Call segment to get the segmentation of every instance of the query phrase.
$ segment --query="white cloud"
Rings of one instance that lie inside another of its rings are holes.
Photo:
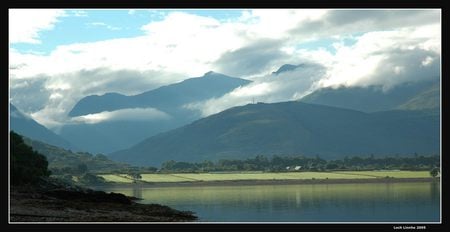
[[[103,122],[112,121],[142,121],[165,120],[171,117],[166,113],[153,108],[133,108],[129,109],[124,109],[113,111],[106,111],[99,113],[84,115],[71,118],[71,121],[78,123],[94,124]]]
[[[187,104],[183,107],[190,109],[199,110],[203,116],[206,116],[217,113],[231,107],[243,105],[251,103],[261,102],[270,103],[294,100],[301,98],[315,88],[314,84],[325,75],[325,69],[319,65],[315,64],[304,64],[304,65],[292,71],[281,73],[277,75],[270,74],[272,75],[261,76],[257,78],[251,83],[245,86],[237,88],[221,97],[211,99],[204,101]]]
[[[116,39],[87,43],[64,45],[59,46],[48,55],[23,54],[15,50],[10,50],[10,77],[16,85],[37,78],[46,78],[43,90],[49,98],[47,104],[39,107],[40,111],[27,112],[37,116],[36,120],[49,127],[64,123],[65,115],[78,100],[87,95],[117,91],[124,94],[134,94],[152,89],[159,86],[180,81],[189,77],[201,76],[205,72],[213,69],[211,62],[218,58],[225,51],[234,47],[239,47],[242,39],[234,32],[236,28],[230,24],[216,29],[213,25],[220,25],[219,21],[209,18],[174,12],[162,21],[150,23],[144,27],[151,34],[132,38]],[[170,33],[180,28],[187,29],[175,36]],[[214,43],[210,41],[220,41],[224,39],[229,43]],[[56,106],[59,110],[48,110]],[[62,98],[55,98],[58,94],[62,95]],[[20,106],[21,102],[15,102]],[[49,96],[53,96],[51,100]]]
[[[386,88],[390,88],[394,85],[407,81],[416,81],[426,79],[439,74],[439,67],[433,66],[426,67],[426,69],[419,69],[424,64],[435,59],[439,59],[440,53],[436,47],[440,47],[440,28],[435,26],[432,27],[428,26],[386,31],[375,31],[366,33],[356,38],[356,43],[352,45],[346,46],[343,44],[337,45],[335,53],[324,50],[299,50],[298,55],[321,64],[327,68],[327,75],[319,81],[320,87],[338,86],[342,85],[347,86],[353,86],[382,85]],[[417,32],[423,31],[424,27],[429,28],[436,28],[433,32],[426,35]]]
[[[63,95],[60,93],[52,93],[49,98],[51,100],[59,99],[63,98]]]
[[[118,92],[124,94],[131,95],[141,93],[155,88],[163,84],[158,81],[164,81],[164,78],[169,79],[173,78],[178,76],[169,73],[164,73],[153,71],[145,71],[141,72],[130,70],[122,70],[114,71],[107,69],[96,69],[94,70],[84,70],[62,74],[49,76],[42,76],[33,78],[17,79],[11,79],[11,87],[14,91],[11,92],[11,102],[19,107],[32,116],[38,122],[52,129],[56,129],[69,121],[67,114],[80,99],[86,96],[96,94],[101,95],[110,92]],[[159,76],[162,80],[153,78]]]
[[[237,97],[257,97],[271,92],[270,84],[266,82],[261,82],[263,83],[258,83],[248,86],[244,87],[240,87],[230,93],[230,96]]]
[[[429,66],[434,60],[432,57],[428,56],[422,61],[421,65],[422,63],[422,66]]]
[[[49,103],[46,104],[43,108],[38,111],[30,113],[30,116],[39,123],[45,126],[50,129],[58,129],[63,125],[68,122],[67,119],[67,115],[66,117],[64,109],[63,107],[59,107],[60,104],[58,104],[58,99],[50,99],[49,97]]]
[[[186,105],[187,108],[200,110],[205,117],[231,107],[250,103],[254,100],[268,103],[282,101],[296,100],[319,88],[325,87],[381,85],[385,91],[400,83],[420,81],[439,76],[439,68],[440,50],[435,48],[440,47],[440,28],[436,26],[425,25],[412,28],[401,28],[397,30],[367,32],[353,38],[356,42],[350,46],[342,42],[334,44],[335,52],[321,48],[309,50],[305,49],[299,49],[294,52],[295,56],[314,62],[323,66],[322,70],[318,65],[313,68],[299,69],[293,72],[285,73],[276,78],[265,76],[256,79],[254,83],[238,89],[220,98]],[[293,64],[298,64],[304,62],[299,58]],[[425,30],[429,31],[426,35],[418,33]],[[238,57],[244,55],[240,53]],[[252,58],[256,59],[257,55]]]
[[[256,82],[218,99],[211,99],[210,103],[193,103],[187,107],[201,109],[205,115],[227,107],[251,102],[253,97],[258,101],[270,102],[297,99],[312,89],[329,86],[381,84],[391,86],[411,78],[415,80],[435,71],[439,61],[441,40],[439,11],[431,10],[395,11],[285,10],[258,9],[244,12],[241,17],[233,20],[221,21],[208,17],[173,11],[155,11],[161,17],[141,27],[146,34],[138,37],[106,40],[97,42],[60,45],[48,55],[26,54],[10,49],[10,78],[13,85],[11,97],[16,90],[26,94],[25,88],[39,87],[39,91],[34,90],[40,107],[28,107],[36,120],[48,126],[62,124],[68,120],[65,115],[78,100],[87,95],[118,91],[123,94],[134,94],[163,85],[180,81],[186,78],[200,76],[207,71],[216,70],[227,74],[254,78]],[[283,74],[286,78],[275,81],[263,75],[273,71],[284,63],[299,64],[307,60],[325,67],[317,73],[311,72],[310,78],[298,73],[304,79],[298,80],[294,74]],[[38,42],[38,32],[52,27],[60,15],[53,13],[47,20],[40,18],[35,22],[47,21],[36,26],[31,26],[33,33],[10,31],[10,35],[25,41]],[[323,38],[331,38],[342,40],[334,45],[335,51],[298,47],[302,43]],[[24,13],[17,9],[18,14],[11,14],[11,28],[24,28],[31,17],[18,17]],[[19,107],[26,103],[24,98],[13,97]],[[344,44],[344,38],[350,37],[357,42],[350,45]],[[48,101],[44,102],[37,95],[45,97]],[[28,15],[37,15],[36,11]],[[36,83],[35,79],[44,80]]]
[[[200,16],[179,12],[172,12],[162,21],[152,22],[141,27],[148,35],[148,39],[145,47],[149,50],[153,57],[159,57],[156,59],[152,59],[151,65],[164,69],[173,70],[180,72],[185,73],[189,76],[194,76],[202,74],[206,71],[213,68],[211,63],[219,58],[225,52],[230,50],[237,49],[245,44],[246,39],[239,35],[242,31],[240,24],[222,23],[213,18]]]
[[[23,65],[20,69],[15,69],[13,74],[18,78],[35,76],[39,74],[53,75],[100,68],[107,68],[115,70],[136,70],[143,71],[148,70],[169,71],[173,73],[183,73],[187,77],[200,75],[209,70],[218,68],[218,64],[214,63],[225,54],[239,51],[246,47],[258,49],[254,44],[266,40],[281,41],[280,43],[264,44],[267,48],[274,47],[273,51],[286,55],[277,57],[284,60],[287,56],[302,55],[294,52],[295,46],[298,42],[311,40],[308,28],[304,28],[300,25],[311,25],[331,17],[335,11],[317,10],[275,10],[265,9],[249,11],[242,19],[230,22],[221,22],[213,18],[178,12],[170,12],[162,21],[155,21],[141,27],[149,35],[132,38],[117,39],[88,43],[84,43],[59,46],[48,56],[24,54],[15,51],[11,53],[11,65]],[[434,26],[427,26],[415,31],[419,36],[436,39],[422,44],[422,46],[435,49],[440,44],[439,29]],[[356,26],[350,27],[347,23],[345,28],[350,31],[340,31],[321,36],[335,36],[340,33],[349,34],[363,29],[368,30],[372,24],[366,27],[357,28]],[[330,22],[319,24],[316,29],[324,34],[329,32],[328,27],[334,26]],[[271,61],[266,63],[271,67],[260,67],[266,71],[275,67]],[[377,18],[377,23],[383,25],[383,18]],[[103,23],[97,22],[98,25],[107,25]],[[359,18],[363,17],[365,13],[361,13]]]
[[[316,20],[319,20],[324,17],[329,10],[319,9],[256,9],[252,10],[250,14],[246,16],[245,21],[250,23],[251,26],[248,29],[248,35],[257,38],[268,38],[275,39],[286,38],[290,36],[289,31],[293,29],[303,22],[308,22]],[[302,35],[302,37],[309,37],[306,35]],[[293,38],[287,38],[290,39],[295,39]]]
[[[41,43],[39,36],[39,32],[46,30],[51,30],[58,21],[58,18],[65,15],[64,10],[42,9],[9,9],[9,39],[10,43],[27,43],[36,44]]]

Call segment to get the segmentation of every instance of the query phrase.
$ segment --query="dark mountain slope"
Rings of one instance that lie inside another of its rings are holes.
[[[36,140],[41,141],[53,145],[69,149],[74,149],[70,143],[53,132],[26,115],[19,111],[14,105],[10,104],[10,129],[20,134]]]
[[[388,90],[384,91],[381,86],[355,87],[323,88],[315,91],[299,100],[307,103],[318,104],[337,107],[357,110],[365,112],[370,112],[383,111],[395,109],[404,109],[411,108],[418,109],[424,107],[419,107],[418,103],[422,100],[414,100],[412,99],[427,97],[426,103],[429,107],[424,108],[429,108],[435,106],[439,106],[439,88],[435,86],[439,86],[439,79],[434,79],[434,80],[401,84]],[[421,95],[429,91],[430,96],[419,96]],[[402,107],[399,107],[404,104],[409,104]],[[416,105],[412,108],[411,104]]]
[[[158,165],[167,160],[188,161],[217,160],[223,158],[234,158],[243,159],[260,155],[287,155],[292,154],[319,155],[323,158],[341,158],[347,155],[382,155],[424,153],[439,153],[439,115],[429,111],[393,111],[374,113],[370,114],[357,111],[298,102],[284,102],[271,104],[250,104],[245,106],[232,108],[177,129],[151,137],[128,149],[110,154],[111,159],[127,162],[138,165]]]

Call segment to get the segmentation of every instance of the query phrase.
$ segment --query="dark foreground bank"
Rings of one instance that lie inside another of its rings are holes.
[[[44,181],[37,185],[15,186],[11,186],[10,197],[10,221],[13,222],[183,222],[196,221],[197,217],[191,212],[179,211],[166,206],[155,204],[140,204],[135,202],[133,198],[117,193],[110,193],[72,186],[66,186],[48,181]]]

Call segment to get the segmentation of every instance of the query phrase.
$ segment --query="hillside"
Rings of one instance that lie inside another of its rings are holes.
[[[122,170],[126,169],[130,167],[130,165],[113,161],[104,155],[99,154],[93,155],[89,153],[79,152],[75,152],[51,145],[25,137],[23,137],[24,142],[34,150],[38,152],[46,157],[48,162],[48,168],[53,171],[57,170],[69,170],[73,172],[77,169],[79,165],[86,165],[87,171],[92,172],[107,172],[113,170]]]
[[[412,98],[403,104],[400,105],[396,108],[403,110],[412,110],[433,109],[439,109],[440,107],[440,85],[436,84],[430,88],[423,91]]]
[[[35,140],[37,140],[53,145],[69,149],[74,149],[72,145],[67,141],[34,120],[17,109],[14,105],[10,104],[10,129],[22,135],[26,136]]]
[[[439,115],[431,111],[390,111],[374,113],[365,113],[357,111],[299,102],[282,102],[284,103],[265,104],[261,103],[232,108],[219,113],[194,122],[186,126],[151,137],[128,149],[110,154],[111,159],[138,165],[160,165],[163,161],[172,160],[193,162],[207,160],[217,160],[222,158],[233,159],[243,159],[260,155],[284,155],[301,154],[309,156],[318,155],[322,158],[328,159],[354,155],[387,155],[400,154],[409,155],[415,152],[420,153],[435,154],[439,152]]]

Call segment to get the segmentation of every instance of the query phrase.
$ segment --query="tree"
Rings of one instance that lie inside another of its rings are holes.
[[[133,183],[135,183],[139,180],[143,178],[142,177],[140,173],[136,172],[133,172],[129,174],[133,179]]]
[[[12,131],[10,133],[11,159],[11,177],[12,185],[18,185],[28,183],[34,183],[42,177],[48,177],[51,173],[48,169],[48,162],[45,156],[35,151],[29,146],[24,143],[23,138],[19,135]]]
[[[174,165],[175,167],[176,161],[172,160],[168,160],[170,161],[167,161],[163,163],[162,162],[161,169],[162,170],[173,170]]]
[[[150,167],[146,167],[145,170],[148,172],[154,173],[157,172],[158,169],[155,167],[148,166]]]
[[[440,172],[439,168],[436,167],[430,170],[430,174],[434,179]]]
[[[338,168],[338,165],[335,163],[330,163],[326,165],[325,169],[328,170],[333,170]]]

